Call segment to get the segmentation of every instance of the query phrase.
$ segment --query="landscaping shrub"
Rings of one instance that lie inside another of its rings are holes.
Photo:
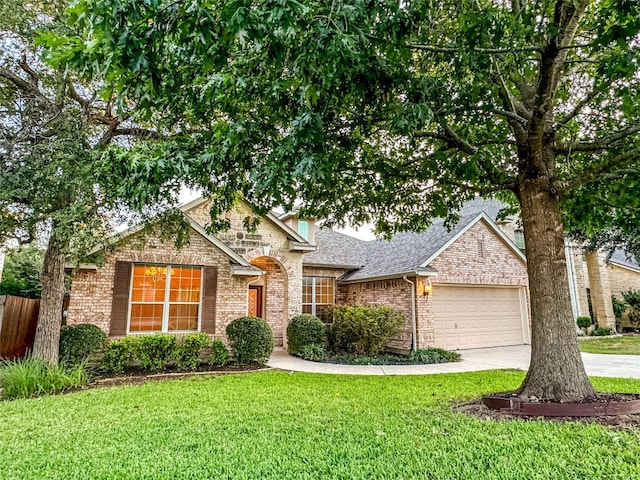
[[[195,333],[184,336],[179,343],[175,351],[175,357],[179,368],[183,369],[194,370],[199,366],[202,353],[205,348],[211,346],[211,339],[206,333]]]
[[[69,366],[78,365],[84,363],[91,357],[100,351],[105,345],[107,336],[99,327],[89,324],[78,324],[78,325],[61,326],[59,348],[59,354],[61,363]]]
[[[409,360],[418,363],[429,364],[440,363],[457,362],[461,360],[460,354],[456,352],[453,352],[438,348],[426,348],[422,349],[412,350],[409,354]]]
[[[313,361],[320,361],[326,358],[326,354],[322,346],[315,344],[308,344],[303,346],[300,350],[298,354],[302,359]]]
[[[298,354],[304,346],[313,344],[320,345],[325,332],[325,326],[318,318],[310,314],[301,314],[292,318],[287,327],[288,352],[293,355]]]
[[[336,353],[350,353],[358,355],[377,356],[391,338],[399,332],[406,319],[402,312],[387,306],[332,306],[328,314],[332,321],[328,329],[327,336],[329,347]]]
[[[212,342],[211,346],[211,350],[210,363],[216,366],[223,366],[229,363],[230,358],[228,350],[224,343],[220,340],[217,339]]]
[[[592,335],[595,336],[607,336],[612,334],[612,328],[607,328],[599,327],[593,331]]]
[[[234,320],[226,327],[226,332],[234,358],[239,363],[248,363],[255,362],[263,364],[267,361],[273,351],[274,345],[273,335],[267,323],[261,318],[246,316]]]
[[[576,318],[576,320],[577,326],[582,329],[586,329],[592,325],[592,320],[590,317],[584,316],[580,316]]]
[[[138,358],[143,369],[153,371],[157,371],[165,368],[174,357],[177,349],[177,343],[175,335],[155,334],[152,335],[146,335],[138,337],[137,354]]]
[[[88,376],[82,364],[71,367],[61,365],[51,365],[36,359],[29,357],[21,360],[7,360],[0,362],[0,384],[4,389],[2,394],[4,398],[23,398],[55,393],[72,388],[78,388],[88,383]]]
[[[120,373],[133,362],[137,355],[139,341],[139,337],[125,337],[125,338],[109,342],[102,359],[101,367],[104,372],[109,373]]]

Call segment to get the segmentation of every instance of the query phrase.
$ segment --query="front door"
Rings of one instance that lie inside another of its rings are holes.
[[[249,286],[249,296],[248,315],[256,317],[263,318],[263,286]]]

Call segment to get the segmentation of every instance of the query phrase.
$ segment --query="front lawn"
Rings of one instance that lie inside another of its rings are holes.
[[[621,336],[623,337],[591,339],[593,338],[580,339],[580,351],[588,353],[613,354],[640,355],[640,336]]]
[[[523,373],[515,371],[396,377],[333,376],[272,371],[149,383],[144,385],[95,389],[72,394],[0,403],[0,479],[69,479],[202,479],[209,478],[252,479],[327,478],[354,479],[589,479],[596,478],[621,479],[640,478],[640,432],[618,432],[593,424],[480,420],[452,412],[449,401],[473,398],[483,393],[511,389],[521,382]],[[595,385],[602,391],[640,392],[640,380],[599,379]]]

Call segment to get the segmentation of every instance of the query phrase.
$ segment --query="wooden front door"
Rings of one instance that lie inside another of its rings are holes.
[[[249,298],[248,315],[256,317],[263,318],[263,286],[249,286]]]

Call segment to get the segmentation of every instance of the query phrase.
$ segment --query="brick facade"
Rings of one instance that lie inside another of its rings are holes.
[[[82,270],[73,278],[67,319],[67,324],[90,323],[95,324],[108,333],[111,319],[111,312],[113,297],[113,283],[116,261],[125,261],[139,263],[182,265],[218,265],[215,337],[224,338],[224,332],[227,324],[234,319],[247,314],[247,278],[232,276],[228,256],[192,229],[189,245],[185,246],[181,251],[177,251],[171,242],[163,242],[156,238],[147,238],[143,249],[137,242],[139,237],[134,235],[117,248],[115,252],[106,255],[105,263],[97,270]]]
[[[73,277],[67,320],[68,324],[93,323],[109,333],[113,295],[113,285],[116,260],[140,263],[194,265],[214,265],[218,267],[216,302],[215,337],[225,339],[225,327],[234,319],[248,314],[248,284],[258,281],[260,277],[233,276],[229,256],[196,231],[192,230],[189,244],[179,251],[169,242],[164,243],[154,236],[147,237],[142,244],[140,234],[133,234],[112,253],[107,253],[105,263],[96,270],[81,270]],[[264,316],[272,328],[277,347],[283,345],[283,335],[288,319],[302,311],[302,253],[289,251],[289,239],[283,230],[265,217],[254,232],[246,232],[243,225],[245,217],[253,215],[248,204],[240,201],[236,207],[224,216],[230,220],[231,228],[217,237],[248,261],[267,272],[262,280],[265,287]],[[185,212],[200,225],[205,226],[210,223],[209,205],[205,201]]]
[[[417,346],[421,348],[432,346],[436,343],[432,312],[433,295],[424,295],[424,288],[433,282],[438,284],[528,287],[528,279],[526,266],[491,228],[482,220],[474,225],[434,259],[429,265],[438,271],[437,277],[422,277],[408,276],[415,286]],[[411,291],[412,285],[402,278],[366,281],[354,283],[337,283],[336,303],[351,305],[387,305],[401,310],[405,314],[407,321],[398,335],[388,346],[400,350],[410,350],[412,342],[411,307]],[[303,267],[303,275],[341,277],[347,270]],[[478,255],[482,248],[482,256]]]
[[[622,299],[622,292],[630,290],[640,290],[640,272],[611,263],[607,267],[611,294],[614,295],[620,299]]]

